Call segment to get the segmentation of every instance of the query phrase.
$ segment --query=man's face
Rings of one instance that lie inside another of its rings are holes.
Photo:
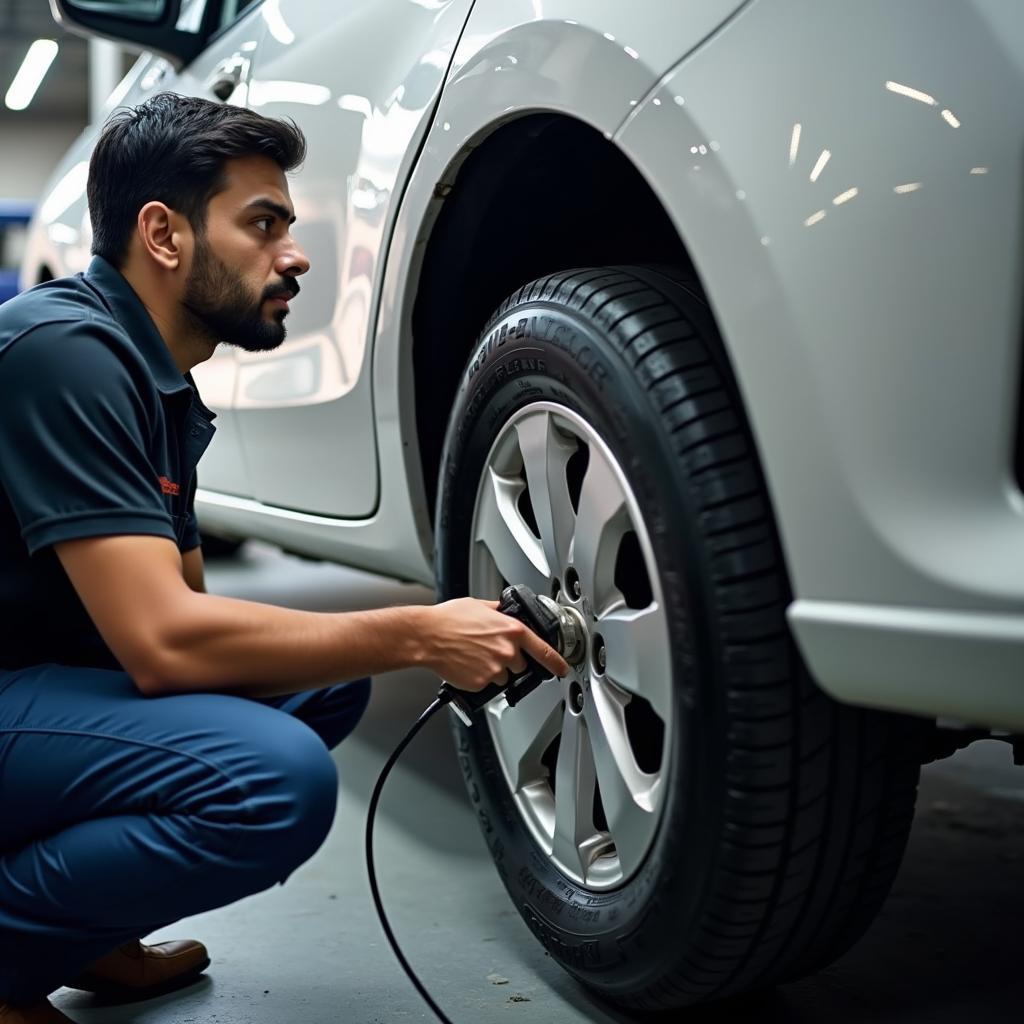
[[[294,219],[285,175],[274,161],[263,157],[251,157],[230,161],[226,167],[227,189],[216,194],[208,204],[205,232],[195,234],[195,248],[181,303],[195,322],[210,338],[252,351],[268,351],[279,347],[286,335],[284,320],[289,311],[288,301],[300,291],[296,278],[310,269],[308,260],[290,235],[289,226]]]

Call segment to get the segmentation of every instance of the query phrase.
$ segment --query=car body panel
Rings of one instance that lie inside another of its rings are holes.
[[[1020,389],[1021,169],[1024,11],[998,0],[970,0],[938,10],[926,0],[851,3],[661,0],[638,9],[608,0],[412,0],[345,0],[335,26],[324,29],[301,0],[267,0],[251,14],[261,33],[248,103],[270,115],[291,114],[311,135],[310,159],[294,181],[298,236],[315,262],[279,358],[232,355],[196,368],[197,381],[226,424],[205,460],[197,505],[204,529],[267,540],[299,552],[430,584],[433,537],[417,442],[412,355],[412,312],[430,233],[463,160],[505,122],[537,112],[563,113],[596,128],[628,158],[658,196],[692,259],[721,328],[764,465],[795,596],[788,618],[815,677],[838,699],[1024,729],[1024,693],[1017,668],[1024,653],[1024,502],[1012,474]],[[53,272],[73,271],[81,208],[72,204],[53,221],[64,240]],[[423,66],[440,74],[406,107],[398,93]],[[55,184],[89,153],[88,132],[56,175]],[[423,27],[423,37],[387,29],[403,11]],[[153,65],[144,61],[123,101],[144,99],[138,79]],[[223,35],[202,59],[226,56]],[[186,69],[181,80],[199,89],[202,76]]]
[[[713,27],[743,5],[737,0],[687,4],[692,17],[679,19],[677,6],[668,1],[651,7],[659,12],[659,26],[674,25],[672,34],[647,28],[633,34],[640,58],[625,53],[622,43],[598,31],[599,18],[611,12],[625,31],[626,22],[616,4],[558,3],[476,4],[465,27],[435,113],[395,213],[390,245],[378,269],[379,310],[368,326],[375,331],[371,367],[381,496],[373,515],[363,520],[344,521],[291,506],[289,510],[218,494],[206,486],[197,493],[197,508],[204,524],[214,530],[244,532],[295,550],[424,583],[433,583],[431,528],[416,439],[411,350],[411,317],[424,246],[437,211],[438,194],[476,143],[511,117],[539,110],[569,111],[610,137],[675,58],[703,42]],[[258,58],[257,78],[268,75],[268,65]],[[643,57],[645,51],[659,62],[651,66]],[[301,213],[295,236],[302,240]],[[295,197],[305,187],[296,178]]]
[[[287,342],[272,353],[239,352],[239,384],[235,402],[254,498],[265,504],[343,518],[368,517],[378,505],[379,487],[370,368],[366,357],[374,308],[378,259],[385,250],[395,204],[430,118],[472,0],[344,0],[325,21],[322,8],[302,0],[280,0],[262,8],[266,28],[248,98],[252,108],[268,116],[294,118],[308,135],[309,151],[303,171],[290,184],[298,219],[293,232],[311,260],[311,272],[301,281],[302,295],[293,305]],[[314,437],[320,441],[296,457],[295,438]]]
[[[665,204],[693,258],[723,331],[768,478],[796,598],[789,617],[817,679],[837,698],[1024,726],[1024,503],[1012,476],[1020,377],[1021,167],[1024,10],[983,2],[942,9],[924,2],[828,5],[806,0],[782,5],[756,3],[744,11],[707,49],[682,63],[616,136]],[[992,637],[991,657],[981,656],[984,635]],[[722,83],[757,83],[737,92]]]

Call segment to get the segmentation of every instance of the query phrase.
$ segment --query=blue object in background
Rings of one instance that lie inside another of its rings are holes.
[[[33,212],[33,203],[26,200],[8,200],[0,199],[0,304],[19,293],[19,271],[29,222]]]

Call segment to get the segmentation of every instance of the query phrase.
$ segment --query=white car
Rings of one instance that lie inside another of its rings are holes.
[[[309,137],[309,161],[292,182],[297,238],[313,262],[280,350],[259,355],[222,347],[194,376],[220,427],[201,468],[197,507],[204,529],[433,585],[444,595],[497,596],[505,582],[524,583],[579,610],[588,628],[587,651],[568,680],[544,684],[514,709],[494,701],[481,728],[455,727],[460,762],[497,868],[516,906],[549,953],[596,993],[630,1008],[677,1007],[770,986],[828,965],[865,931],[894,880],[912,818],[919,765],[983,735],[1002,735],[1024,759],[1024,463],[1020,414],[1024,5],[1008,0],[641,0],[121,0],[50,0],[64,24],[146,50],[108,105],[136,104],[162,89],[220,99],[297,121]],[[23,284],[84,269],[90,243],[83,185],[96,125],[75,144],[48,187],[28,245]]]

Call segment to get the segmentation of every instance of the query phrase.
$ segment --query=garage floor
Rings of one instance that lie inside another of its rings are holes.
[[[908,858],[884,913],[864,941],[829,971],[749,1003],[688,1013],[684,1018],[697,1024],[883,1022],[958,1024],[967,1019],[1019,1022],[1024,998],[1024,976],[1020,969],[1020,923],[1024,918],[1024,769],[1014,769],[1004,744],[983,743],[926,772]],[[80,1024],[388,1024],[433,1019],[401,972],[378,925],[368,891],[362,848],[367,797],[386,756],[435,691],[437,682],[419,672],[380,677],[367,718],[337,753],[342,795],[335,827],[324,848],[284,886],[178,924],[153,938],[196,937],[209,944],[213,961],[208,977],[189,989],[145,1003],[112,1006],[64,989],[53,1000]],[[468,809],[444,720],[436,720],[417,740],[389,780],[378,819],[376,846],[383,895],[400,942],[429,989],[456,1024],[625,1022],[631,1019],[601,1009],[549,959],[510,906]],[[235,561],[208,565],[208,586],[212,592],[316,610],[337,610],[430,600],[427,591],[330,566],[301,561],[254,543]]]

